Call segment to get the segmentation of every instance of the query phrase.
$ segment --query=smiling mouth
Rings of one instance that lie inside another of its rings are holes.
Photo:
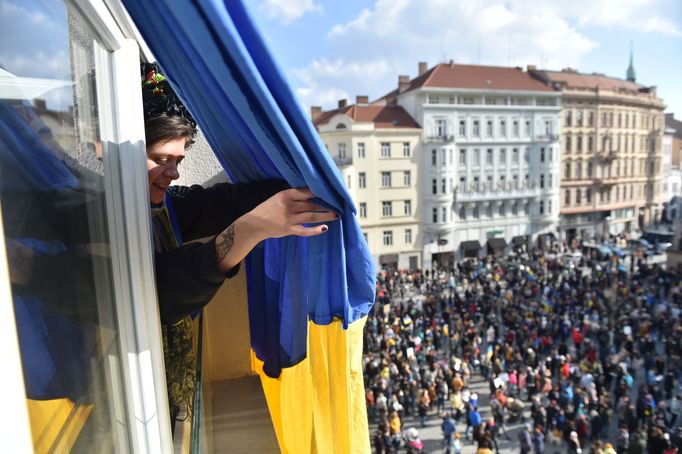
[[[154,183],[153,186],[160,191],[165,192],[168,186],[162,186],[158,184]]]

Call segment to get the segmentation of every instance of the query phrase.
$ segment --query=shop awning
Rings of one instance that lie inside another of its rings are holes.
[[[460,247],[462,251],[463,252],[467,252],[476,251],[480,250],[481,246],[479,241],[477,240],[472,240],[468,241],[465,241],[460,243]]]
[[[399,258],[398,254],[386,254],[380,256],[379,261],[382,264],[386,264],[397,263]]]
[[[546,234],[541,234],[537,236],[537,241],[540,246],[544,246],[547,243],[551,242],[555,240],[555,235],[552,233],[544,233]]]
[[[505,239],[500,237],[501,238],[489,238],[487,241],[487,245],[490,250],[496,252],[502,251],[507,245],[507,243]]]
[[[515,246],[522,246],[527,244],[527,236],[516,236],[512,238],[511,243]]]

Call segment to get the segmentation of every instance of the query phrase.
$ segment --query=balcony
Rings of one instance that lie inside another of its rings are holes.
[[[472,188],[467,188],[464,190],[457,188],[453,191],[454,203],[463,203],[499,200],[499,201],[533,198],[538,197],[541,193],[541,189],[536,187],[524,187],[517,189],[498,189],[488,190],[482,187],[477,190]]]
[[[559,140],[559,135],[557,134],[541,134],[535,136],[535,140],[539,142],[555,142]]]
[[[353,164],[353,160],[352,156],[348,157],[333,156],[334,163],[338,166],[336,167],[341,167],[348,166]]]
[[[427,143],[439,143],[452,142],[454,139],[454,135],[448,134],[443,134],[445,135],[428,136],[423,139]]]
[[[617,181],[617,179],[609,178],[594,178],[593,181],[593,185],[599,187],[606,187],[613,186]]]
[[[596,154],[597,158],[603,161],[608,161],[619,158],[619,151],[615,150],[609,150],[607,151],[600,151]]]

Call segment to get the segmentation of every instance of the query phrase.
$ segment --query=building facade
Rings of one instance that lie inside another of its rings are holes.
[[[347,106],[346,101],[340,101],[337,109],[323,112],[317,106],[311,109],[312,117],[322,139],[338,167],[356,205],[358,220],[377,266],[388,269],[416,269],[421,267],[422,234],[420,220],[423,214],[418,192],[420,177],[419,172],[421,128],[402,107],[369,105],[367,96],[358,96],[356,104]]]
[[[677,164],[674,163],[673,156],[673,147],[675,139],[675,129],[666,126],[663,137],[662,148],[662,162],[663,184],[662,194],[665,210],[663,221],[669,221],[676,217],[675,209],[676,205],[672,204],[673,199],[678,198],[682,193],[682,172]]]
[[[522,244],[537,240],[538,236],[555,233],[558,222],[560,93],[517,68],[448,64],[439,64],[427,70],[426,63],[420,63],[418,77],[399,76],[399,87],[377,102],[402,106],[422,126],[421,149],[422,181],[420,187],[423,208],[424,266],[448,265],[458,258],[487,253],[501,253],[511,243]]]
[[[671,140],[671,157],[672,165],[682,169],[682,121],[675,119],[673,113],[665,113],[665,127],[674,130]]]
[[[534,76],[563,91],[561,157],[561,229],[563,238],[603,238],[607,236],[640,229],[660,218],[663,200],[662,161],[663,101],[657,97],[655,87],[646,87],[634,82],[634,71],[631,66],[627,75],[633,80],[623,80],[596,74],[581,74],[574,70],[552,71],[530,71]]]

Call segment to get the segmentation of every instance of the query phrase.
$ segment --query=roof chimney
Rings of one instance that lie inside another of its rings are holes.
[[[419,62],[418,67],[418,76],[420,76],[427,72],[427,62]]]
[[[321,106],[311,106],[310,110],[311,120],[314,121],[322,114],[322,110]]]
[[[346,99],[342,99],[338,101],[338,108],[342,108],[346,107],[347,103],[347,101]]]
[[[368,96],[362,95],[357,95],[356,98],[356,104],[368,104]]]
[[[537,70],[537,69],[536,65],[527,65],[527,72],[533,71]]]
[[[410,77],[407,75],[399,75],[398,80],[398,93],[402,93],[408,89],[410,84]]]

